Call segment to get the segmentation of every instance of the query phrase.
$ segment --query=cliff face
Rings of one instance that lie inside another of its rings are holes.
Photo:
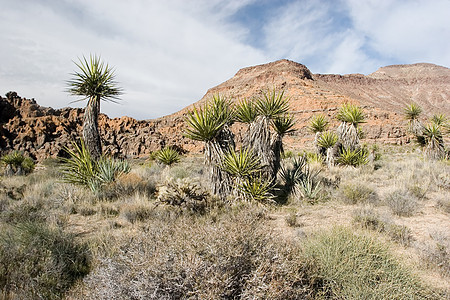
[[[430,64],[401,65],[384,67],[367,76],[361,74],[339,75],[312,74],[305,65],[286,60],[281,60],[272,63],[241,69],[236,75],[227,81],[209,90],[201,100],[172,115],[153,120],[140,121],[127,117],[110,119],[105,115],[100,115],[99,125],[103,142],[104,152],[114,156],[135,157],[144,157],[166,145],[174,145],[186,151],[201,152],[202,144],[182,137],[185,116],[192,107],[201,105],[216,93],[236,101],[245,98],[252,99],[268,89],[283,89],[290,100],[292,113],[296,118],[296,132],[286,138],[287,148],[301,147],[313,140],[313,136],[306,128],[312,116],[317,113],[323,113],[333,120],[338,108],[344,103],[348,102],[357,104],[363,107],[368,117],[367,123],[362,126],[368,140],[377,142],[402,144],[409,141],[406,134],[402,111],[406,104],[414,101],[424,109],[424,117],[437,113],[450,114],[450,69]],[[83,109],[67,108],[56,110],[39,106],[34,100],[20,98],[16,93],[12,92],[5,98],[0,97],[0,147],[2,152],[14,149],[26,151],[39,160],[49,156],[64,155],[62,148],[81,135]],[[234,126],[238,140],[242,127]],[[338,125],[336,121],[331,125]]]

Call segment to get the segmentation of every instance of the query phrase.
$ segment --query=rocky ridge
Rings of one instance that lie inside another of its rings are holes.
[[[157,119],[140,121],[129,117],[124,117],[111,119],[101,113],[99,123],[105,153],[115,156],[134,157],[144,157],[166,145],[174,145],[185,151],[198,152],[202,150],[202,144],[185,138],[182,134],[185,116],[194,105],[199,106],[215,94],[219,94],[235,101],[245,98],[252,99],[268,89],[282,89],[290,99],[292,113],[297,118],[296,127],[297,131],[286,138],[287,149],[309,145],[314,136],[306,128],[311,117],[317,113],[323,113],[333,119],[338,108],[344,103],[348,102],[357,104],[363,107],[367,114],[367,123],[363,125],[367,140],[374,142],[400,144],[409,142],[402,114],[403,107],[412,101],[421,105],[424,110],[424,117],[437,113],[450,114],[450,69],[430,64],[401,65],[384,67],[369,75],[355,74],[346,75],[312,74],[306,66],[289,60],[282,60],[239,70],[235,76],[221,84],[210,89],[201,100],[174,114]],[[83,109],[75,108],[53,109],[39,106],[34,99],[25,99],[10,91],[5,98],[0,97],[0,148],[2,152],[14,149],[29,152],[33,158],[40,160],[50,156],[60,156],[65,153],[62,149],[81,134]],[[242,126],[233,126],[239,141]],[[338,125],[335,120],[331,125]]]

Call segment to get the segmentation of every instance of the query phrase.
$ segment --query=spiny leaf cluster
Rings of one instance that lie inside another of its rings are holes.
[[[325,115],[320,114],[318,115],[312,117],[314,118],[311,119],[309,127],[308,127],[310,131],[314,133],[326,131],[329,125],[329,122]]]
[[[225,125],[232,122],[234,114],[229,101],[217,95],[213,97],[212,101],[207,102],[203,107],[199,109],[195,107],[187,116],[186,121],[188,126],[185,132],[185,136],[191,139],[205,142],[210,141],[217,137],[217,136]]]
[[[338,120],[344,122],[349,123],[355,126],[356,126],[361,123],[364,123],[366,118],[364,113],[362,109],[358,106],[353,104],[347,103],[342,106],[339,111],[336,117]]]
[[[93,98],[105,101],[117,102],[119,96],[123,93],[122,89],[118,87],[115,78],[114,70],[102,61],[100,57],[91,55],[89,60],[85,57],[74,63],[79,67],[79,72],[72,73],[73,78],[67,82],[68,86],[67,92],[73,95],[84,96],[80,101],[86,99]]]

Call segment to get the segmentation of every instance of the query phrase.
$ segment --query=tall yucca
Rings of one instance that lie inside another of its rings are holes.
[[[102,62],[100,57],[91,55],[89,60],[83,56],[76,65],[80,71],[70,74],[74,77],[68,81],[68,92],[73,95],[82,96],[83,98],[77,101],[89,100],[84,112],[83,129],[83,138],[86,144],[87,149],[94,159],[99,159],[102,153],[100,137],[98,127],[98,116],[100,112],[100,101],[107,101],[116,103],[123,91],[118,85],[115,79],[114,70],[109,65]]]
[[[260,157],[262,165],[264,166],[264,176],[269,180],[275,179],[277,167],[275,166],[279,165],[279,157],[277,157],[277,150],[274,149],[274,140],[270,128],[271,122],[287,114],[289,107],[288,99],[284,95],[284,91],[278,92],[275,90],[269,90],[262,94],[256,101],[256,108],[258,116],[255,119],[251,124],[250,127],[248,142],[248,147],[252,148],[255,153]],[[285,119],[281,122],[284,122],[288,119]]]
[[[441,130],[441,126],[437,124],[432,122],[431,124],[424,126],[423,133],[425,137],[426,144],[425,153],[429,158],[437,160],[445,158],[445,152],[443,136]]]
[[[221,163],[221,159],[225,151],[230,148],[234,148],[234,142],[233,135],[227,126],[233,121],[233,111],[228,100],[215,94],[212,99],[205,103],[203,107],[199,109],[195,108],[190,112],[186,118],[187,127],[185,130],[185,136],[192,139],[204,142],[205,151],[204,149],[205,163],[208,169],[208,176],[213,188],[213,193],[225,198],[230,189],[231,183],[231,179],[229,175],[220,168]]]
[[[414,103],[412,103],[408,105],[403,109],[405,119],[408,120],[409,126],[408,130],[415,136],[420,145],[424,143],[423,136],[423,132],[424,128],[420,121],[419,122],[419,117],[422,112],[422,108]]]
[[[286,114],[272,120],[272,126],[275,131],[275,133],[272,138],[272,147],[274,152],[273,171],[275,177],[280,167],[282,154],[284,154],[284,146],[282,141],[283,137],[287,134],[295,131],[294,127],[295,123],[295,119],[292,115]]]
[[[347,103],[342,106],[339,111],[336,117],[341,123],[337,129],[337,133],[340,141],[342,145],[345,149],[354,150],[359,147],[359,139],[357,127],[360,124],[365,122],[365,115],[362,109],[355,105]]]
[[[328,166],[329,167],[333,165],[334,165],[334,158],[336,155],[337,150],[335,148],[336,143],[337,145],[338,137],[336,133],[329,131],[325,131],[327,132],[322,133],[318,140],[318,146],[324,149],[326,149],[326,162]]]

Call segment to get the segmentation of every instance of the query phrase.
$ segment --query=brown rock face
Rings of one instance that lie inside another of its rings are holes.
[[[174,145],[187,151],[198,152],[202,150],[202,144],[183,137],[184,117],[193,106],[199,106],[215,94],[219,94],[235,101],[245,98],[253,99],[268,89],[283,89],[290,100],[292,113],[296,118],[296,132],[286,138],[287,148],[295,148],[310,144],[314,137],[306,128],[312,116],[318,113],[323,113],[333,120],[339,107],[346,102],[358,104],[364,108],[368,118],[367,123],[362,126],[368,140],[377,142],[401,144],[409,141],[405,131],[406,126],[402,112],[405,105],[414,102],[420,105],[424,111],[424,118],[436,113],[450,114],[450,69],[430,64],[399,65],[384,67],[367,76],[361,74],[339,75],[312,74],[306,66],[289,60],[281,60],[272,63],[241,69],[234,77],[219,85],[210,89],[200,101],[180,111],[168,116],[153,120],[140,121],[127,117],[111,119],[104,115],[100,115],[99,122],[104,152],[114,156],[133,157],[145,157],[151,152],[167,145]],[[12,149],[27,151],[37,159],[65,154],[62,148],[81,135],[83,109],[66,108],[58,110],[41,107],[33,100],[19,98],[15,92],[9,92],[6,98],[0,98],[0,147],[2,152]],[[242,127],[234,126],[238,140]],[[332,125],[338,125],[335,120]]]

